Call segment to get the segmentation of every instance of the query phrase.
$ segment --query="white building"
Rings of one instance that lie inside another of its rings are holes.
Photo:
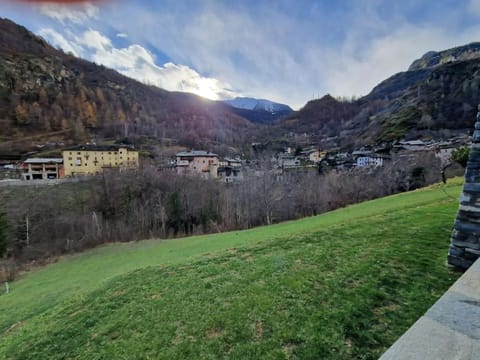
[[[358,157],[356,162],[356,166],[359,167],[375,166],[375,167],[379,166],[383,166],[385,160],[381,157],[361,156],[359,157]]]

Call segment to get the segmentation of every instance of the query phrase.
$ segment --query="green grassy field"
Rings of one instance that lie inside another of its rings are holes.
[[[105,246],[71,257],[30,273],[14,283],[10,294],[0,296],[0,358],[24,359],[61,358],[109,359],[114,358],[206,358],[278,358],[319,359],[376,358],[404,332],[459,276],[447,268],[445,262],[451,230],[457,206],[460,183],[457,179],[446,187],[442,185],[360,204],[315,217],[250,230],[164,241],[153,240]]]

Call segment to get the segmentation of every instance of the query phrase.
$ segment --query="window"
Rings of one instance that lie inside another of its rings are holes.
[[[69,157],[68,160],[72,160],[72,157]]]
[[[79,152],[77,152],[77,155],[81,155],[81,153]]]

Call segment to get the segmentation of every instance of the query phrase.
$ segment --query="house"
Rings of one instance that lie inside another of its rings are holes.
[[[307,153],[309,161],[314,162],[312,163],[316,164],[320,162],[325,158],[327,153],[326,151],[316,150],[311,150]]]
[[[450,163],[451,161],[452,152],[456,149],[455,148],[443,147],[438,147],[435,152],[435,157],[439,159],[441,163],[442,166],[444,166]]]
[[[91,175],[99,173],[105,168],[118,168],[122,169],[129,168],[137,168],[139,164],[139,153],[132,146],[124,145],[83,145],[67,149],[62,152],[65,174],[65,176]]]
[[[384,162],[384,158],[383,157],[375,156],[371,155],[373,156],[361,156],[357,157],[356,162],[356,166],[359,167],[375,166],[375,167],[379,166],[383,166]]]
[[[22,170],[22,180],[28,181],[35,180],[60,179],[64,177],[64,173],[63,158],[29,158],[23,162],[21,166]]]
[[[423,151],[428,150],[428,144],[424,142],[421,140],[412,140],[408,141],[400,141],[392,146],[397,150],[416,151]]]
[[[281,167],[284,169],[288,169],[297,168],[301,166],[301,162],[299,158],[295,157],[296,158],[282,158],[281,161]]]
[[[223,160],[219,161],[219,167],[217,173],[219,177],[224,179],[228,183],[234,182],[242,179],[241,170],[242,165],[241,160],[237,159],[226,158]]]
[[[205,151],[197,151],[193,150],[191,151],[183,151],[176,154],[176,164],[177,174],[190,175],[199,175],[205,179],[214,178],[218,177],[219,160],[217,155],[213,153]]]

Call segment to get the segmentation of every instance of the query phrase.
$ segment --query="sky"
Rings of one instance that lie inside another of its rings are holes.
[[[380,0],[119,0],[81,2],[70,5],[49,2],[0,0],[0,17],[8,18],[26,27],[58,48],[99,64],[112,68],[129,77],[173,91],[187,91],[215,100],[244,96],[267,99],[290,105],[295,109],[301,108],[308,101],[326,94],[348,97],[366,95],[381,81],[398,72],[407,70],[412,62],[431,49],[437,51],[480,40],[480,0],[406,0],[400,1]]]

